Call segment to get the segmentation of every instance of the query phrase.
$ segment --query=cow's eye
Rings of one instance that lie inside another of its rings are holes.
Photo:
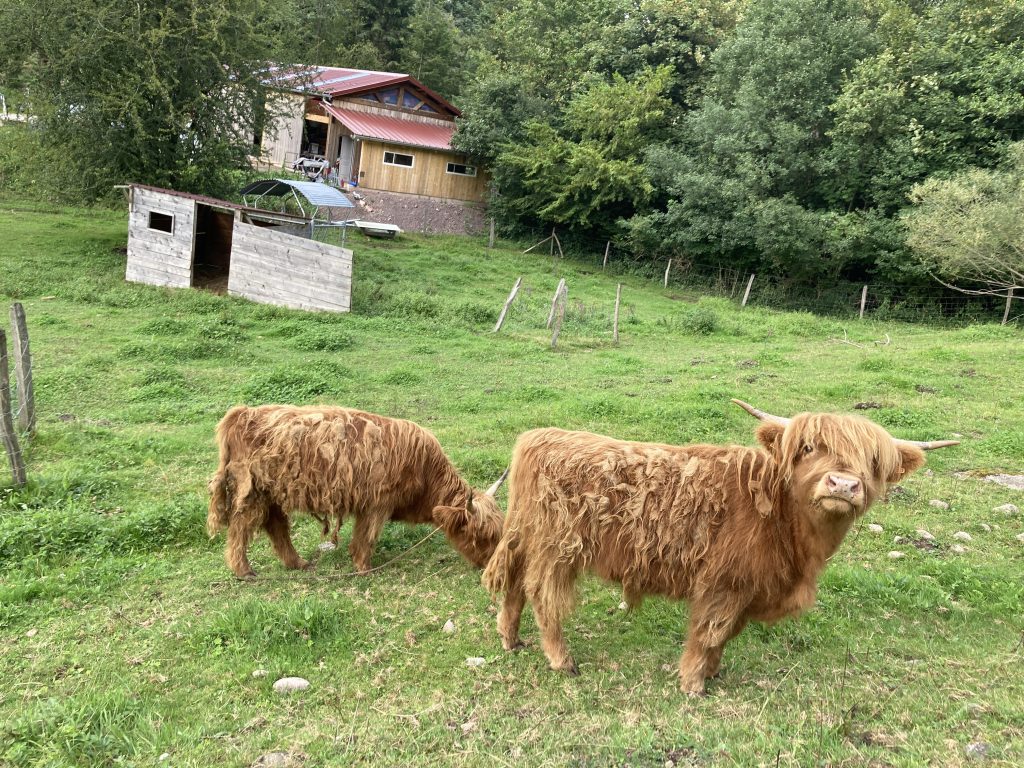
[[[806,454],[804,455],[813,453],[815,447],[811,444],[805,444],[803,448],[803,453]]]

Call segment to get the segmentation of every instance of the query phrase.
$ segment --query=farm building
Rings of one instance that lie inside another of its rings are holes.
[[[486,199],[486,173],[469,163],[466,157],[449,146],[460,110],[407,74],[326,67],[305,68],[302,75],[281,74],[277,82],[284,92],[287,113],[279,118],[261,135],[259,162],[273,167],[288,166],[301,156],[325,158],[343,181],[356,183],[361,190],[418,196],[439,200],[479,203]]]
[[[249,207],[207,197],[136,184],[129,186],[129,222],[126,277],[128,281],[168,287],[200,287],[219,290],[254,301],[300,309],[349,312],[352,276],[352,251],[312,238],[319,224],[313,216]],[[281,181],[282,185],[294,194],[303,194],[312,207],[353,205],[339,191],[318,183]]]

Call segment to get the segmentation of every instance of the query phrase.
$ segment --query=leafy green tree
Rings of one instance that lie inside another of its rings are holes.
[[[908,228],[908,243],[914,254],[926,269],[944,283],[964,292],[1005,294],[1007,289],[1024,289],[1024,183],[1024,141],[1010,146],[1006,162],[997,169],[971,168],[947,178],[930,178],[912,189],[913,208],[905,212],[904,220]]]
[[[711,72],[700,107],[687,116],[673,146],[651,149],[647,155],[653,184],[659,190],[657,210],[640,216],[628,225],[636,249],[652,254],[685,253],[742,266],[765,268],[807,281],[821,274],[838,275],[844,268],[843,249],[828,250],[830,221],[824,192],[829,170],[824,162],[832,120],[831,105],[841,91],[845,72],[874,48],[868,21],[854,0],[758,0],[751,3],[734,32],[712,55]]]
[[[409,20],[409,33],[401,58],[402,70],[449,99],[458,94],[463,86],[467,53],[467,42],[451,14],[445,10],[439,0],[418,0],[413,14]]]
[[[526,142],[507,145],[494,164],[495,179],[511,214],[521,217],[535,216],[544,221],[579,228],[603,227],[623,216],[629,216],[647,201],[653,189],[643,169],[642,152],[647,143],[664,135],[673,107],[664,95],[672,80],[671,71],[665,67],[654,71],[646,71],[631,82],[616,74],[609,83],[596,77],[567,104],[560,131],[546,122],[534,121],[528,124]]]
[[[409,31],[408,24],[413,12],[413,0],[354,0],[356,17],[362,26],[359,42],[370,44],[380,55],[385,67],[396,67],[400,62]]]
[[[69,188],[91,199],[111,194],[113,184],[140,181],[188,190],[223,193],[234,187],[231,170],[245,167],[255,131],[266,104],[267,52],[272,50],[284,18],[281,7],[270,0],[203,2],[199,0],[103,0],[52,0],[46,3],[13,2],[0,9],[0,27],[14,32],[12,50],[2,60],[0,78],[22,82],[43,143],[52,153],[52,168]]]
[[[829,159],[831,182],[825,196],[835,205],[860,208],[876,207],[891,215],[904,206],[911,185],[937,173],[948,173],[967,166],[991,166],[1001,158],[1004,144],[1024,131],[1024,5],[1018,0],[950,0],[940,3],[900,0],[875,0],[870,4],[881,49],[852,68],[840,96],[831,107],[836,121],[829,131],[833,143]]]

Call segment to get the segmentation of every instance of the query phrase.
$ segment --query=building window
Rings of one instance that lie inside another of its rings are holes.
[[[413,167],[414,163],[414,156],[409,154],[402,154],[389,151],[384,152],[383,160],[384,164],[406,167]]]
[[[448,174],[461,175],[472,177],[477,176],[477,171],[475,166],[449,162],[446,171]]]
[[[155,211],[149,211],[148,226],[149,229],[160,231],[168,233],[173,233],[173,227],[174,219],[173,215],[162,213]]]

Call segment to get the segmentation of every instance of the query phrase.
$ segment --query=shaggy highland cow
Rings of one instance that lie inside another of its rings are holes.
[[[511,466],[508,512],[502,538],[482,577],[491,594],[505,593],[497,627],[506,651],[519,647],[520,615],[527,599],[532,603],[544,651],[553,669],[579,674],[565,642],[561,626],[574,605],[576,580],[583,569],[621,584],[627,602],[636,606],[646,594],[690,601],[689,631],[679,669],[682,690],[694,694],[703,693],[706,679],[718,673],[723,647],[751,620],[771,622],[800,613],[814,603],[818,576],[853,524],[892,483],[924,464],[924,450],[958,444],[952,441],[916,443],[894,439],[882,428],[861,417],[805,413],[788,420],[772,416],[734,400],[764,423],[756,430],[761,447],[701,445],[676,446],[623,441],[588,433],[543,428],[523,433],[516,443]]]
[[[504,477],[483,494],[477,494],[458,474],[432,433],[413,422],[340,407],[302,407],[270,405],[257,407],[237,406],[227,412],[216,429],[221,462],[209,486],[211,496],[207,525],[210,536],[227,527],[226,562],[239,579],[255,575],[247,557],[248,544],[262,526],[285,568],[300,569],[308,565],[296,552],[289,533],[291,514],[305,511],[320,521],[326,535],[333,522],[335,532],[347,516],[356,519],[349,549],[357,571],[370,571],[372,551],[384,524],[389,520],[439,525],[460,553],[477,566],[484,567],[500,538],[503,516],[494,496]]]

